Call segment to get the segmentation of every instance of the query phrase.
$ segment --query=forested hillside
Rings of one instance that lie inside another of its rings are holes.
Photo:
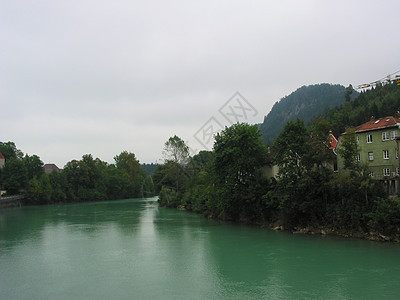
[[[337,108],[327,111],[323,116],[330,123],[335,136],[338,136],[345,131],[345,128],[351,126],[357,126],[370,120],[373,115],[376,118],[394,115],[398,111],[400,110],[400,87],[393,83],[394,84],[379,85],[372,89],[361,93],[354,101],[346,101]]]
[[[335,85],[325,83],[319,84],[301,87],[294,92],[275,103],[268,115],[264,118],[264,122],[259,125],[263,140],[266,145],[271,145],[273,141],[283,129],[284,125],[289,121],[295,120],[298,118],[302,119],[306,125],[310,123],[311,119],[317,115],[323,114],[326,110],[340,105],[346,101],[346,94],[349,99],[355,97],[359,94],[352,89],[351,85],[347,88],[341,85]]]

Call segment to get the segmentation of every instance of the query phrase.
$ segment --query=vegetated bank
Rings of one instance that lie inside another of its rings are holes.
[[[58,203],[95,201],[145,197],[151,196],[155,193],[151,176],[146,175],[145,171],[140,165],[134,153],[124,151],[114,157],[115,164],[108,164],[98,158],[94,159],[91,154],[83,155],[81,160],[73,160],[67,163],[61,172],[54,171],[49,174],[44,173],[43,163],[37,155],[24,155],[13,142],[0,142],[0,151],[5,158],[5,165],[0,170],[0,189],[7,191],[5,196],[18,195],[23,195],[22,205],[36,205]]]
[[[208,217],[288,230],[299,233],[320,233],[387,241],[400,241],[400,199],[389,199],[380,182],[373,180],[362,166],[354,163],[354,168],[344,173],[334,172],[332,166],[336,158],[326,145],[329,131],[333,125],[326,118],[318,117],[313,119],[311,126],[306,127],[300,119],[288,122],[273,144],[272,149],[267,149],[262,142],[261,135],[256,125],[235,124],[216,135],[213,151],[203,151],[189,159],[187,146],[182,142],[173,150],[180,155],[166,157],[166,163],[158,167],[153,176],[159,198],[160,206],[177,207],[203,214]],[[267,176],[274,164],[279,165],[279,173],[277,179]],[[336,108],[338,117],[343,113],[343,107]],[[358,107],[351,102],[345,102],[346,106]],[[351,151],[351,149],[339,149],[338,151]],[[347,117],[353,112],[347,109]]]

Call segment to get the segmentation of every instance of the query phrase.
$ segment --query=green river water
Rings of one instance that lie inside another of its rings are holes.
[[[159,207],[156,198],[6,209],[0,210],[0,299],[400,299],[400,245],[341,238],[299,235],[210,220],[192,213]]]

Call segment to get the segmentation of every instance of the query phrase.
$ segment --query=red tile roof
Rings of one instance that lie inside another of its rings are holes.
[[[0,151],[0,159],[4,159],[4,157]]]
[[[386,117],[377,119],[371,119],[370,121],[356,127],[355,126],[355,131],[358,132],[370,131],[374,130],[383,129],[389,127],[396,127],[400,125],[400,119],[397,117],[391,116]]]

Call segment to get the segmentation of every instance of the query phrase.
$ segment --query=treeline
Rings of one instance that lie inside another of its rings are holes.
[[[17,148],[13,142],[0,143],[0,151],[5,158],[5,166],[0,171],[0,186],[7,191],[7,195],[24,194],[26,204],[45,204],[65,202],[108,200],[141,197],[153,195],[154,189],[152,178],[147,175],[134,154],[125,151],[114,157],[115,164],[108,164],[98,158],[94,159],[91,154],[83,155],[82,160],[72,160],[66,164],[61,173],[54,171],[48,175],[44,173],[43,163],[37,155],[25,155]]]
[[[184,159],[177,160],[167,159],[165,164],[159,165],[153,177],[159,197],[160,204],[164,206],[184,208],[211,217],[254,224],[267,225],[295,230],[302,228],[311,228],[323,231],[333,231],[339,234],[357,235],[380,239],[392,239],[400,241],[400,203],[398,199],[389,199],[381,183],[370,178],[367,171],[356,163],[350,164],[348,172],[342,173],[334,172],[333,167],[336,157],[327,146],[328,133],[332,126],[339,126],[322,117],[314,118],[309,127],[305,127],[303,120],[289,121],[275,140],[272,147],[268,149],[264,146],[257,125],[235,124],[216,135],[213,151],[208,152],[204,151],[190,159],[185,143],[176,136],[172,139],[181,141],[178,148]],[[348,157],[355,157],[353,140],[337,151]],[[274,164],[280,167],[277,179],[266,176]],[[368,93],[375,94],[376,90],[360,94],[360,96],[369,98]],[[344,108],[340,107],[336,110],[342,113]],[[358,109],[355,101],[351,105]],[[394,86],[381,88],[392,89]],[[397,102],[400,98],[393,97]]]
[[[372,116],[379,118],[396,114],[396,112],[400,110],[400,87],[393,83],[394,84],[378,85],[372,89],[361,92],[352,102],[349,98],[342,104],[335,109],[331,109],[321,115],[329,122],[335,135],[338,136],[345,131],[346,127],[357,126],[370,120]]]

